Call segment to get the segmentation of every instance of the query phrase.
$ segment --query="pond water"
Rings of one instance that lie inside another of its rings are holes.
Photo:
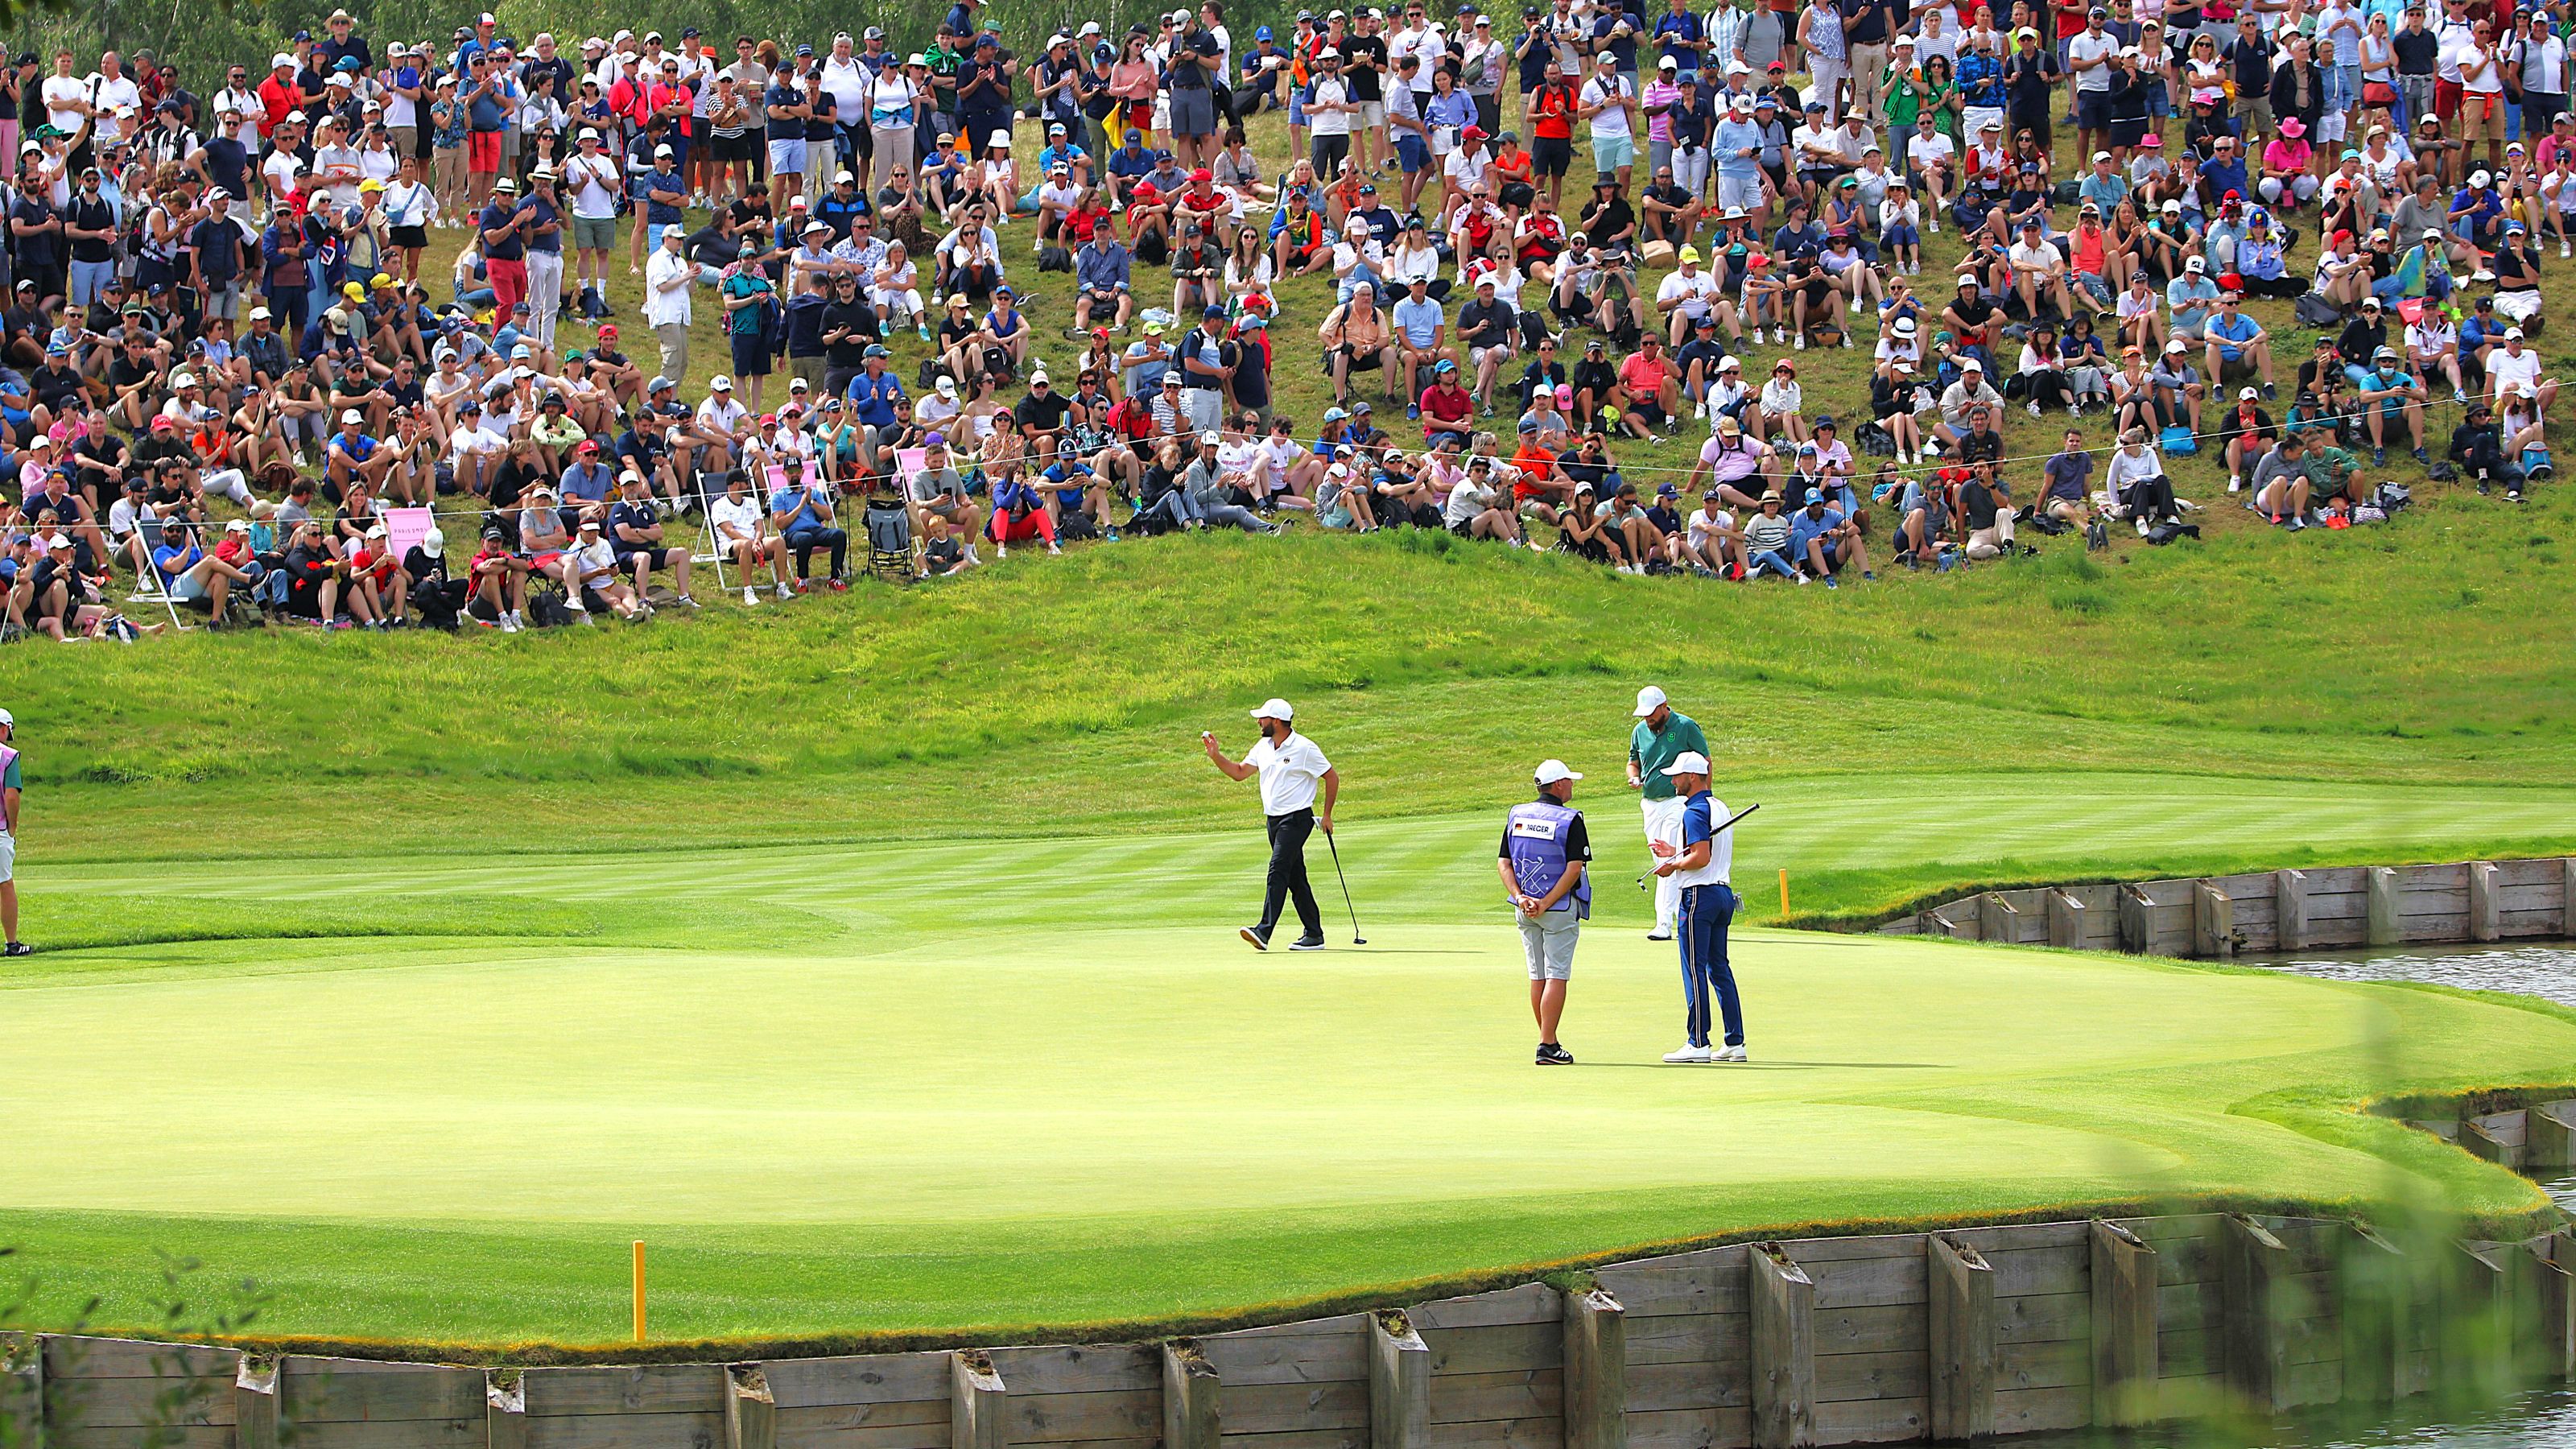
[[[2417,1402],[2394,1417],[2359,1418],[2349,1415],[2286,1417],[2266,1425],[2243,1425],[2225,1429],[2187,1422],[2134,1431],[2038,1435],[1997,1441],[2028,1449],[2220,1449],[2567,1449],[2576,1443],[2576,1393],[2549,1391],[2521,1395],[2486,1410],[2463,1413],[2428,1412]]]
[[[2418,1401],[2401,1408],[2395,1417],[2344,1415],[2289,1417],[2269,1425],[2225,1428],[2183,1422],[2120,1434],[2077,1434],[2016,1437],[2009,1442],[2034,1449],[2251,1449],[2556,1449],[2576,1449],[2576,1392],[2550,1391],[2521,1395],[2497,1405],[2468,1411],[2435,1408]],[[2335,980],[2392,980],[2518,992],[2576,1007],[2576,942],[2555,941],[2504,945],[2414,946],[2304,952],[2243,958],[2240,963]],[[2541,1183],[2562,1208],[2576,1214],[2576,1177]]]
[[[2349,980],[2394,980],[2523,993],[2576,1007],[2576,942],[2548,941],[2489,945],[2421,945],[2291,953],[2240,958],[2240,963],[2328,979]]]

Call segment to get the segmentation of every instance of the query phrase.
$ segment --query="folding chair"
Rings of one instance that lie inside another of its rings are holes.
[[[692,550],[692,566],[713,566],[719,591],[729,589],[725,568],[728,556],[716,534],[712,518],[713,504],[726,493],[727,473],[700,470],[694,474],[694,485],[699,505],[700,529],[698,539]]]
[[[166,610],[175,629],[184,631],[192,627],[183,619],[177,607],[178,600],[170,594],[159,572],[147,561],[137,579],[135,588],[127,597],[128,604],[156,605]],[[158,550],[163,542],[160,523],[156,520],[144,520],[140,526],[147,554]]]

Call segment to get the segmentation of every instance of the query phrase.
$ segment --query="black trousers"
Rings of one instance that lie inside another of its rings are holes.
[[[1258,928],[1266,935],[1276,929],[1284,900],[1292,900],[1306,936],[1322,935],[1320,916],[1305,865],[1303,850],[1316,825],[1312,808],[1267,817],[1267,832],[1271,853],[1266,880],[1264,907]]]

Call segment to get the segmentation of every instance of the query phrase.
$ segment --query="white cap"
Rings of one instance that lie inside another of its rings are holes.
[[[1535,781],[1540,787],[1563,781],[1578,781],[1584,778],[1582,774],[1571,770],[1562,760],[1551,758],[1540,763],[1535,772]]]
[[[1642,719],[1648,717],[1658,708],[1668,704],[1668,696],[1659,686],[1647,685],[1638,692],[1634,717]]]
[[[67,535],[57,532],[50,536],[46,544],[48,550],[68,548],[73,547],[73,542]]]
[[[1274,697],[1249,713],[1256,719],[1275,719],[1285,722],[1293,722],[1293,710],[1290,704],[1283,699]]]
[[[730,392],[734,390],[733,380],[727,375],[716,375],[709,383],[710,390],[716,392]]]
[[[2238,396],[2239,401],[2256,401],[2259,396],[2257,389],[2251,386],[2247,386],[2240,389]]]
[[[7,709],[0,709],[0,726],[14,727],[14,716]]]
[[[1685,751],[1661,772],[1668,777],[1690,774],[1707,776],[1710,772],[1710,763],[1706,755],[1693,751]]]
[[[2508,327],[2503,334],[2504,339],[2510,341],[2523,339],[2525,333],[2518,327]]]
[[[365,421],[364,414],[358,409],[349,409],[342,413],[340,420],[343,424],[361,424]]]
[[[2199,255],[2193,255],[2185,260],[2185,271],[2191,273],[2206,273],[2206,259]]]

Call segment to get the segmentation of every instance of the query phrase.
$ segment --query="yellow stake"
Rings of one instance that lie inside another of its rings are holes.
[[[632,1297],[633,1337],[635,1342],[641,1344],[646,1340],[647,1327],[645,1242],[639,1239],[632,1242]]]
[[[1788,918],[1790,910],[1789,891],[1789,874],[1784,866],[1779,872],[1780,896],[1780,912],[1784,921]],[[640,1253],[640,1243],[639,1245],[639,1255]],[[639,1339],[640,1337],[640,1327],[639,1329]]]

